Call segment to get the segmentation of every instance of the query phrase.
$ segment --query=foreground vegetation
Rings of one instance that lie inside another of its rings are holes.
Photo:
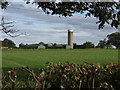
[[[39,69],[37,73],[33,70],[27,67],[23,67],[18,69],[15,69],[15,68],[7,72],[5,72],[3,73],[2,82],[3,86],[2,89],[12,89],[10,90],[25,88],[29,90],[31,89],[35,89],[35,90],[39,88],[39,89],[43,90],[55,88],[60,89],[71,89],[73,88],[78,90],[86,88],[89,88],[90,90],[94,89],[103,90],[120,90],[120,65],[117,63],[113,63],[107,64],[103,66],[90,64],[78,64],[80,65],[69,63],[64,64],[60,63],[56,64],[51,63],[47,63],[47,67],[40,69]],[[22,75],[21,73],[22,71]]]
[[[35,49],[12,49],[10,50],[3,50],[2,53],[2,68],[3,66],[2,85],[3,85],[2,89],[10,89],[14,90],[15,89],[22,88],[33,89],[40,88],[43,90],[49,88],[67,89],[72,88],[80,89],[83,88],[108,89],[106,88],[119,90],[120,88],[120,77],[119,79],[120,73],[120,66],[118,63],[118,50],[114,49],[75,49],[71,50],[61,49],[47,49],[43,50]],[[48,62],[47,65],[44,63]],[[54,63],[49,63],[49,62],[53,62]]]
[[[79,64],[82,64],[86,62],[94,64],[103,64],[113,62],[118,62],[118,50],[114,49],[75,49],[71,50],[61,49],[47,49],[43,50],[33,49],[14,49],[10,50],[3,50],[2,53],[2,66],[3,68],[7,68],[18,67],[27,66],[31,68],[41,68],[45,67],[45,63],[48,62],[59,63],[59,62],[63,63],[67,62]]]

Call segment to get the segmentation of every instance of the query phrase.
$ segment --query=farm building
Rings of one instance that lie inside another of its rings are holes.
[[[8,49],[8,47],[1,47],[0,45],[0,49]]]
[[[44,49],[47,48],[43,45],[40,45],[39,44],[38,49]]]

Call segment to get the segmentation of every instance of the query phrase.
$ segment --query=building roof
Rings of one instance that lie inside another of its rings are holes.
[[[27,46],[35,47],[38,47],[40,45],[38,44],[31,44]]]

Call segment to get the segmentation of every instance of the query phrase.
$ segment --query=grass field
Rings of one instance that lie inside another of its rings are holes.
[[[118,50],[112,49],[79,49],[73,50],[57,49],[47,49],[43,50],[33,49],[18,49],[20,50],[16,49],[17,50],[12,49],[14,50],[3,50],[2,53],[2,67],[4,68],[19,67],[23,66],[27,66],[31,68],[36,68],[40,67],[38,68],[44,67],[46,62],[52,62],[56,63],[60,62],[63,63],[67,62],[67,61],[72,63],[83,64],[85,62],[97,64],[103,64],[111,62],[118,62]]]

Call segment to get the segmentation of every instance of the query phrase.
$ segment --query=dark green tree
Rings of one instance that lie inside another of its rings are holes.
[[[44,45],[44,42],[40,42],[39,45]]]
[[[11,40],[8,39],[4,39],[2,42],[2,46],[11,48],[15,48],[16,47],[15,43]]]
[[[118,32],[117,32],[107,35],[108,41],[114,46],[118,49],[119,47],[120,49],[120,33]]]
[[[94,44],[91,42],[86,42],[83,44],[84,48],[94,48]]]
[[[99,29],[102,29],[106,23],[111,25],[113,27],[118,28],[118,25],[120,25],[120,3],[116,2],[112,1],[114,2],[81,2],[78,0],[75,2],[60,2],[56,3],[55,1],[57,0],[54,0],[54,2],[46,2],[46,0],[41,0],[45,2],[39,2],[39,0],[35,0],[31,3],[34,3],[39,6],[37,7],[40,8],[47,14],[56,15],[65,16],[65,17],[74,15],[76,13],[84,14],[87,18],[88,15],[89,17],[92,16],[97,18],[99,20],[95,23],[98,24],[99,24]],[[8,4],[8,2],[2,2],[1,0],[1,8],[6,8]],[[30,0],[25,0],[27,4],[30,3]]]
[[[3,0],[1,0],[0,3],[1,9],[6,9],[8,4],[8,2]]]
[[[105,38],[104,40],[100,40],[97,46],[95,47],[98,48],[112,48],[112,47],[111,43],[107,40]]]
[[[0,39],[0,46],[2,46],[2,41]]]
[[[21,48],[25,46],[23,43],[20,43],[19,46],[19,48]]]

